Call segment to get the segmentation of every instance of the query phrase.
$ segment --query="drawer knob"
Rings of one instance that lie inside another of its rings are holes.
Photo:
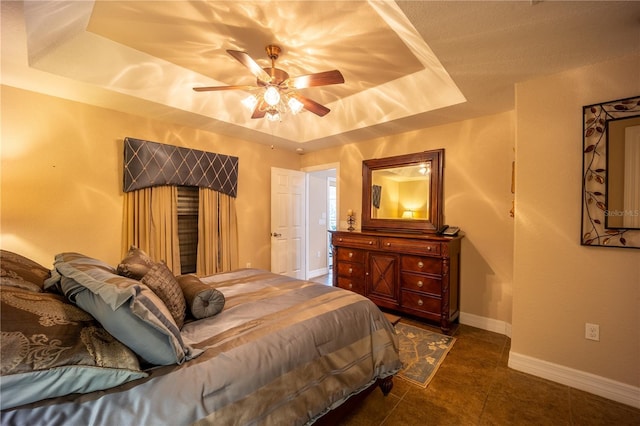
[[[420,298],[417,303],[420,307],[421,306],[423,305],[423,302]]]
[[[349,283],[349,287],[348,285],[349,289],[352,289],[353,286],[352,283]]]
[[[423,285],[423,283],[421,280],[417,282],[417,286],[420,287],[424,286]]]
[[[352,274],[353,270],[352,268],[349,268],[349,274]]]
[[[431,251],[432,249],[431,245],[430,247],[429,245],[427,248],[427,251]]]
[[[418,267],[421,268],[425,267],[424,266],[424,263],[421,261],[418,262]]]
[[[368,244],[371,245],[373,244],[373,241],[369,241]]]
[[[343,242],[343,239],[341,238],[339,238],[339,242]]]
[[[351,258],[353,257],[353,252],[349,252],[348,257]]]
[[[390,241],[389,243],[388,241],[386,244],[387,247],[390,247],[391,245]]]

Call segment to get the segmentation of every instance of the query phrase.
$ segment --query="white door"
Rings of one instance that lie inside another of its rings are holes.
[[[276,273],[301,279],[305,279],[305,209],[305,172],[271,167],[271,271]]]

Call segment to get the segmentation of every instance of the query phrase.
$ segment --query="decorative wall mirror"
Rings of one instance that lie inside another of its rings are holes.
[[[583,107],[583,191],[581,241],[581,245],[615,247],[640,248],[640,96]]]
[[[443,171],[444,149],[436,150],[379,159],[372,159],[363,161],[362,229],[383,231],[435,233],[442,224],[443,211]]]

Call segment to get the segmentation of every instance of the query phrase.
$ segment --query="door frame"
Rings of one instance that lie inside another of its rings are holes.
[[[310,244],[309,225],[310,221],[309,202],[309,192],[308,188],[309,182],[309,174],[312,172],[331,170],[335,170],[336,186],[336,212],[340,211],[340,162],[336,162],[332,163],[328,163],[301,168],[301,171],[305,172],[305,183],[306,187],[305,206],[306,213],[305,222],[305,254],[304,252],[305,260],[305,280],[310,278],[309,262],[310,252]]]

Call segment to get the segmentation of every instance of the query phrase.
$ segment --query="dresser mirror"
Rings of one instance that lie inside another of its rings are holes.
[[[442,224],[443,170],[444,149],[363,161],[362,229],[383,231],[435,233]]]
[[[598,104],[583,106],[583,191],[581,244],[585,245],[598,246],[640,248],[640,97],[634,97]]]

